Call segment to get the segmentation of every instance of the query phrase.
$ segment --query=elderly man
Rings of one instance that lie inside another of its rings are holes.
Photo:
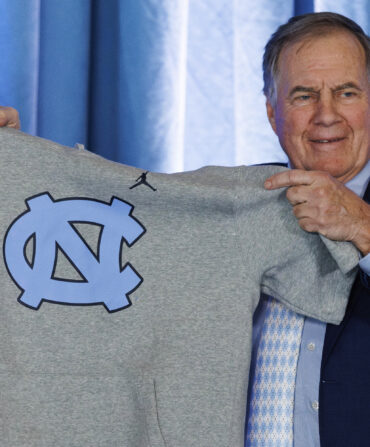
[[[370,173],[369,153],[370,145],[370,40],[358,25],[343,16],[331,13],[316,13],[293,18],[279,28],[266,45],[264,60],[264,90],[267,100],[267,115],[293,170],[280,173],[266,180],[265,187],[269,190],[288,186],[287,197],[293,206],[293,211],[303,229],[310,232],[319,232],[332,239],[352,241],[364,257],[359,264],[364,273],[369,274],[370,228],[370,206],[360,198],[365,195]],[[271,298],[264,299],[255,316],[254,363],[257,369],[251,380],[246,446],[272,446],[279,445],[299,447],[321,446],[354,447],[369,445],[370,433],[370,298],[365,276],[359,274],[352,291],[345,318],[340,326],[329,325],[289,312]]]

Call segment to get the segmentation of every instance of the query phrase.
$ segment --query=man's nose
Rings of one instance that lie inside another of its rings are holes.
[[[337,123],[342,120],[341,115],[340,115],[334,98],[330,96],[320,98],[316,105],[316,108],[314,118],[314,124],[321,125],[327,127]]]

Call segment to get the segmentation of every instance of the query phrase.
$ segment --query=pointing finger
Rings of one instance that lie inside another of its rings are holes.
[[[280,188],[301,185],[310,185],[314,180],[312,174],[308,171],[297,169],[287,170],[276,174],[270,177],[265,181],[264,185],[266,189],[271,190]]]

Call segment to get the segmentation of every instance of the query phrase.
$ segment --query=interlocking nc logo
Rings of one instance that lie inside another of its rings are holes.
[[[37,310],[43,301],[65,304],[80,305],[103,304],[110,313],[128,307],[131,303],[128,296],[140,285],[143,279],[128,262],[122,269],[121,266],[121,253],[124,241],[130,247],[146,232],[145,228],[132,216],[133,206],[113,196],[109,204],[91,199],[69,198],[54,201],[49,193],[44,193],[26,200],[28,209],[15,220],[7,231],[4,244],[4,258],[9,274],[22,291],[17,301],[29,307]],[[100,225],[102,229],[99,236],[97,257],[73,225],[75,223]],[[54,277],[59,250],[62,250],[67,258],[80,274],[82,280],[69,280]],[[33,237],[33,258],[31,262],[27,257],[26,247]]]

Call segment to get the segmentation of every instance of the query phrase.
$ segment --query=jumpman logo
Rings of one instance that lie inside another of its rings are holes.
[[[143,173],[136,179],[136,183],[128,189],[132,189],[142,184],[143,184],[149,187],[154,191],[156,191],[156,189],[151,186],[147,181],[146,178],[149,171],[147,171]]]

